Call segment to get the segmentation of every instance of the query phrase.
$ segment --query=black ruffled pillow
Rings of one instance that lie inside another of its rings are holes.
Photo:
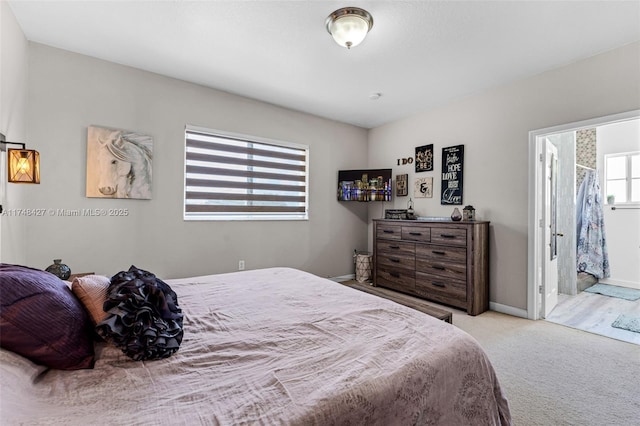
[[[68,370],[92,368],[94,361],[94,352],[92,336],[92,324],[88,314],[81,303],[62,280],[48,272],[17,265],[0,264],[0,346],[25,357],[38,364],[58,369]]]
[[[178,305],[177,295],[169,286],[150,272],[131,266],[128,271],[122,271],[112,277],[107,293],[107,298],[102,309],[110,315],[95,327],[98,334],[118,347],[128,356],[135,360],[148,360],[166,358],[178,350],[183,337],[183,314]]]

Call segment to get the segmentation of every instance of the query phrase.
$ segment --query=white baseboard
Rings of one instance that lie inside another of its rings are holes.
[[[604,278],[598,280],[599,283],[612,285],[630,288],[636,289],[640,289],[640,282],[636,282],[614,279],[608,278]]]
[[[510,315],[527,319],[528,317],[528,312],[523,309],[517,308],[507,305],[500,304],[495,302],[490,302],[490,310]]]
[[[355,274],[349,274],[351,275],[346,275],[334,277],[328,277],[328,279],[333,281],[340,282],[352,280],[356,279],[355,278]]]

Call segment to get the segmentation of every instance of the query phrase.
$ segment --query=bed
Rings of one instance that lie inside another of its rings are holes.
[[[179,350],[168,358],[150,361],[133,361],[119,349],[103,341],[95,341],[92,368],[65,370],[45,367],[4,348],[0,350],[0,423],[7,425],[25,424],[202,425],[486,425],[511,425],[508,404],[489,359],[474,339],[454,326],[403,306],[293,268],[266,269],[164,281],[176,292],[184,317],[184,336]]]

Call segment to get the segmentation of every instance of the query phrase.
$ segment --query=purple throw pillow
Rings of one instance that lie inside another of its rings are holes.
[[[18,265],[0,264],[0,346],[25,357],[36,363],[58,369],[68,370],[92,368],[94,361],[94,352],[92,336],[92,324],[88,314],[81,303],[64,282],[51,273]]]

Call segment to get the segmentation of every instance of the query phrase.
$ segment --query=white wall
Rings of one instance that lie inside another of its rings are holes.
[[[0,133],[5,135],[7,141],[26,143],[29,149],[38,149],[27,140],[26,124],[27,92],[28,58],[28,44],[7,2],[1,0],[0,6]],[[22,200],[36,190],[37,185],[6,184],[6,153],[1,153],[0,160],[3,165],[0,169],[0,201],[5,211],[5,215],[0,217],[0,261],[6,263],[24,263],[26,259],[26,246],[24,238],[26,227],[26,221],[23,217],[8,216],[12,208],[22,205]]]
[[[42,184],[38,187],[19,186],[22,199],[11,207],[68,209],[89,208],[130,208],[128,218],[50,217],[25,219],[26,229],[18,233],[28,250],[22,263],[44,268],[55,258],[61,258],[77,272],[88,271],[110,274],[134,264],[157,272],[162,278],[230,271],[237,269],[237,260],[245,259],[249,268],[278,265],[294,266],[328,277],[352,273],[352,250],[371,246],[371,218],[383,216],[383,208],[406,208],[407,198],[397,198],[392,202],[367,206],[336,202],[336,179],[338,169],[392,167],[395,174],[408,172],[413,183],[413,166],[395,166],[398,158],[413,156],[415,147],[433,142],[435,150],[435,171],[420,174],[434,177],[434,198],[415,200],[418,215],[449,216],[453,208],[439,205],[441,148],[452,145],[465,144],[464,204],[474,204],[479,219],[490,220],[490,290],[492,303],[527,309],[527,226],[528,131],[640,108],[640,42],[521,81],[512,83],[368,131],[353,127],[142,71],[32,43],[29,47],[28,82],[28,143],[42,153]],[[307,222],[244,222],[208,223],[182,221],[183,127],[185,123],[311,145],[311,219]],[[85,199],[86,127],[93,124],[151,133],[155,141],[153,201]],[[3,259],[20,259],[22,250],[6,243],[2,233]],[[3,76],[3,87],[19,84],[24,72],[9,79]],[[5,22],[3,17],[3,72]],[[7,96],[2,92],[3,109]]]
[[[366,167],[367,130],[323,119],[166,77],[30,42],[28,130],[29,140],[41,150],[41,184],[37,191],[31,191],[23,207],[51,209],[128,208],[129,217],[63,217],[47,214],[39,218],[29,218],[26,234],[27,265],[44,268],[60,257],[75,272],[91,271],[103,274],[113,274],[133,264],[167,278],[225,272],[237,270],[239,259],[245,260],[247,269],[274,266],[292,266],[324,276],[338,276],[353,273],[353,249],[363,249],[367,243],[367,210],[361,206],[340,203],[336,200],[337,170]],[[186,222],[182,219],[185,124],[310,145],[310,221],[212,222]],[[154,136],[153,200],[124,200],[85,198],[87,128],[90,124],[136,131]]]
[[[640,204],[635,204],[636,209],[626,209],[620,208],[613,210],[606,204],[603,213],[611,273],[611,277],[599,281],[608,283],[626,286],[640,289],[640,228]],[[596,130],[597,163],[601,182],[601,187],[604,192],[604,155],[609,154],[640,151],[640,120],[637,119],[599,127]],[[602,200],[606,199],[605,193]]]
[[[414,200],[417,214],[427,216],[449,216],[454,207],[439,205],[441,148],[461,144],[465,144],[464,183],[464,204],[471,204],[477,209],[477,218],[491,221],[490,242],[490,299],[493,303],[523,310],[527,309],[528,162],[528,135],[530,131],[636,109],[640,108],[640,43],[635,43],[525,80],[505,85],[371,130],[369,138],[369,161],[371,167],[392,167],[394,174],[408,173],[410,184],[416,178],[412,166],[396,166],[398,158],[414,156],[414,147],[433,143],[435,151],[435,171],[418,174],[434,177],[434,198]],[[388,208],[406,208],[406,198],[394,200]],[[380,217],[380,212],[371,208],[370,217]]]

